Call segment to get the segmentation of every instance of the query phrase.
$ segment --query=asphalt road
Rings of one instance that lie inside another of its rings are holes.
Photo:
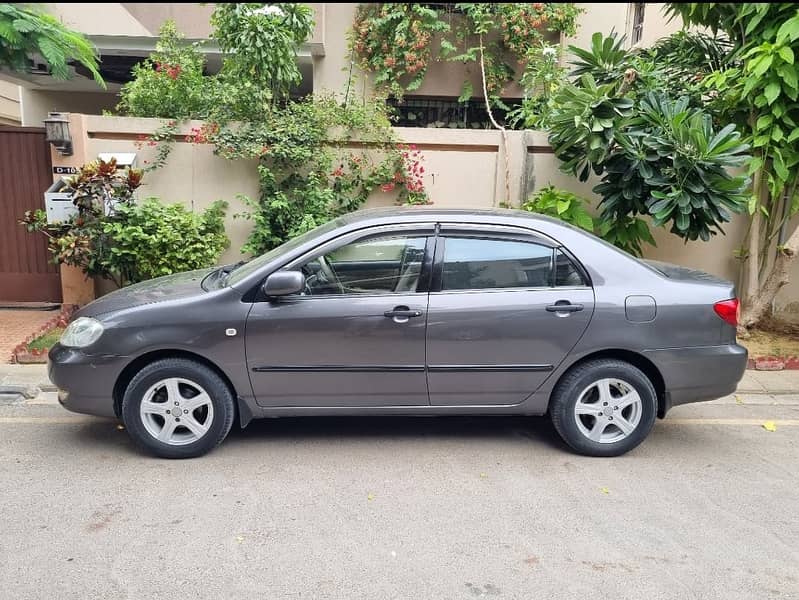
[[[138,454],[114,421],[76,416],[49,405],[0,407],[0,599],[180,598],[308,598],[431,599],[486,598],[742,599],[799,598],[799,396],[752,400],[676,408],[639,449],[618,459],[590,459],[570,454],[544,419],[474,418],[402,419],[293,419],[259,422],[233,435],[209,457],[188,461],[157,460]],[[769,433],[759,424],[776,419],[777,430]]]

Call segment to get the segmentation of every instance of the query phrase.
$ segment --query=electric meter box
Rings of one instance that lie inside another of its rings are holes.
[[[73,196],[72,192],[67,192],[61,191],[66,187],[66,183],[63,178],[59,178],[44,193],[45,206],[48,224],[54,224],[61,223],[68,220],[73,216],[78,214],[78,210],[72,200]]]

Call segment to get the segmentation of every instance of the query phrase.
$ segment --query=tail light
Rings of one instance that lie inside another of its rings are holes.
[[[732,299],[724,300],[715,303],[713,308],[717,315],[730,325],[737,327],[740,309],[739,301],[736,297]]]

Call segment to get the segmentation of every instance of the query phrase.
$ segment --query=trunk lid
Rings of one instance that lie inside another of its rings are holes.
[[[670,263],[655,260],[643,259],[639,259],[645,264],[669,279],[685,282],[695,282],[705,284],[715,284],[722,286],[734,288],[734,284],[727,280],[702,271]]]

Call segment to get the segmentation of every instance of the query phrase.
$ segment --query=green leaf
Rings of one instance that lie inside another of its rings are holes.
[[[776,82],[772,81],[765,87],[764,91],[764,95],[769,105],[773,104],[779,95],[781,90],[780,84]]]
[[[583,229],[589,231],[593,231],[594,227],[593,219],[587,212],[582,212],[577,215],[576,220],[576,225]]]
[[[750,63],[750,67],[751,75],[755,77],[762,77],[768,70],[771,66],[773,61],[773,55],[766,55],[754,60]]]
[[[754,147],[761,147],[767,145],[770,141],[770,135],[760,135],[754,137],[753,144]]]
[[[571,204],[569,200],[565,199],[557,200],[556,209],[558,214],[561,215],[566,212],[569,208]]]
[[[789,64],[794,65],[794,52],[790,47],[786,46],[779,47],[778,53],[780,57],[784,61]]]
[[[463,103],[471,99],[473,95],[473,86],[470,80],[465,80],[462,87],[460,95],[458,98],[458,102]]]
[[[778,43],[783,43],[788,40],[793,41],[799,38],[799,15],[796,15],[783,23],[778,30],[776,38]]]
[[[778,176],[783,182],[787,181],[790,175],[789,171],[785,165],[783,160],[781,154],[774,152],[772,163],[775,171]]]
[[[764,114],[757,119],[756,124],[757,129],[762,129],[767,128],[773,123],[773,118],[771,114]]]
[[[457,49],[451,42],[444,38],[442,38],[440,43],[440,47],[442,52],[442,56],[446,57],[453,52],[457,51]]]

